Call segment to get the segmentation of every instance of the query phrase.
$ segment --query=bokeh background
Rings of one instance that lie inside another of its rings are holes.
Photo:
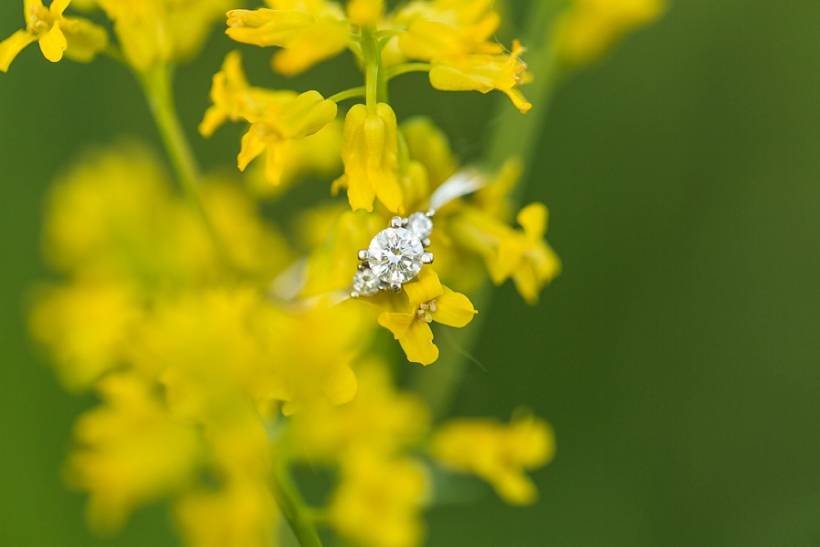
[[[509,508],[491,496],[472,506],[436,508],[428,515],[432,547],[721,546],[820,546],[820,30],[820,4],[815,0],[676,0],[664,20],[630,38],[602,64],[572,78],[556,96],[525,197],[546,202],[551,210],[550,240],[564,260],[564,274],[545,291],[540,306],[529,309],[508,285],[497,291],[475,353],[487,369],[470,368],[455,404],[455,414],[508,416],[517,405],[524,403],[553,423],[559,444],[555,462],[535,474],[542,500],[530,509]],[[41,212],[49,181],[87,147],[129,135],[159,144],[145,104],[131,75],[105,58],[89,66],[46,63],[33,45],[0,78],[0,540],[1,546],[175,546],[162,505],[140,510],[122,535],[104,541],[90,537],[82,524],[83,497],[62,487],[59,467],[69,447],[72,421],[93,400],[64,394],[26,335],[24,318],[27,289],[48,274],[39,257]],[[485,128],[491,126],[492,98],[476,95],[432,92],[421,75],[409,75],[393,96],[399,117],[429,113],[447,130],[458,153],[467,159],[479,153]],[[230,165],[238,147],[239,127],[223,129],[207,143],[192,133],[206,106],[210,81],[230,43],[216,35],[200,60],[180,69],[177,88],[183,120],[207,166]],[[289,83],[300,89],[338,90],[358,80],[344,59]],[[276,86],[284,83],[265,70],[268,53],[246,49],[254,83]],[[0,37],[22,25],[21,1],[0,1]]]

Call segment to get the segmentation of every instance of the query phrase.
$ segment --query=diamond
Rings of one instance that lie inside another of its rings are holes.
[[[414,278],[419,272],[422,266],[422,257],[424,250],[420,239],[409,230],[404,228],[388,228],[378,233],[372,240],[368,249],[368,261],[371,271],[383,282],[389,284],[397,283],[402,284]]]
[[[407,227],[415,236],[421,240],[423,240],[431,235],[433,228],[433,222],[425,213],[417,212],[409,216]]]
[[[379,292],[380,286],[380,281],[371,269],[365,268],[365,269],[358,271],[353,278],[353,290],[362,296],[371,296]]]

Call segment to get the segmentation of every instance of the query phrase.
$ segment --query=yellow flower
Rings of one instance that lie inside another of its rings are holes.
[[[348,112],[345,120],[342,156],[346,174],[337,184],[347,187],[348,199],[353,210],[364,209],[372,212],[374,199],[378,197],[381,202],[390,212],[403,213],[403,193],[397,177],[398,163],[397,117],[391,107],[384,103],[379,103],[372,112],[363,104],[354,105]]]
[[[625,34],[650,22],[660,16],[663,11],[665,2],[661,0],[574,0],[572,6],[559,20],[556,26],[554,47],[564,62],[569,65],[581,65],[595,61],[605,53]]]
[[[524,97],[517,87],[532,80],[530,74],[526,72],[527,65],[521,61],[519,57],[523,50],[516,42],[511,54],[490,55],[486,54],[475,54],[453,59],[444,58],[434,61],[429,76],[431,84],[435,89],[451,91],[464,91],[473,90],[487,93],[493,90],[500,90],[509,96],[515,106],[523,113],[528,112],[532,106]]]
[[[533,203],[522,209],[516,217],[517,222],[523,229],[524,235],[519,239],[520,251],[520,260],[513,271],[512,277],[518,291],[527,302],[531,304],[537,303],[539,292],[544,285],[553,279],[560,273],[561,265],[560,260],[551,248],[544,241],[543,237],[546,232],[547,226],[548,211],[544,205],[539,203]]]
[[[38,41],[44,57],[52,62],[59,62],[64,54],[74,60],[85,62],[91,61],[99,52],[105,49],[108,43],[108,35],[104,29],[84,19],[64,17],[63,14],[71,0],[53,0],[48,9],[43,5],[42,0],[24,0],[24,9],[27,26],[26,30],[19,30],[0,44],[0,71],[6,72],[14,58],[29,44]]]
[[[456,59],[472,54],[498,54],[503,51],[502,47],[492,39],[501,22],[498,13],[492,10],[492,2],[487,0],[472,1],[458,0],[441,0],[432,2],[412,2],[402,9],[396,16],[394,24],[407,25],[407,30],[399,35],[397,44],[400,51],[410,59],[428,61],[445,58]]]
[[[415,282],[403,285],[407,298],[406,311],[398,312],[384,311],[378,318],[379,324],[391,331],[402,347],[409,361],[427,365],[436,361],[439,354],[438,348],[433,343],[433,334],[429,324],[432,320],[445,325],[460,328],[466,326],[477,312],[467,297],[442,286],[436,273],[430,267],[422,269]]]
[[[215,491],[204,488],[193,492],[183,497],[175,503],[175,517],[187,547],[274,547],[277,513],[275,503],[266,484],[266,477],[262,476],[254,480],[243,479],[230,481],[227,485]]]
[[[193,480],[202,444],[195,428],[182,425],[172,420],[155,394],[154,388],[135,374],[124,373],[105,377],[98,386],[104,405],[83,415],[75,425],[75,438],[79,448],[69,457],[67,468],[68,480],[74,486],[90,493],[87,513],[90,525],[96,530],[107,532],[120,528],[134,508],[180,489]]]
[[[195,2],[174,0],[95,0],[112,21],[126,59],[137,71],[144,72],[160,64],[190,59],[200,50],[211,28],[213,22],[222,17],[234,2],[230,0],[200,0]]]
[[[313,461],[336,461],[355,451],[363,448],[385,454],[390,454],[419,442],[428,431],[429,423],[429,412],[423,401],[413,394],[395,391],[386,363],[372,361],[359,364],[356,368],[358,387],[355,399],[341,406],[320,405],[294,417],[289,424],[289,445],[295,456]]]
[[[286,150],[292,140],[314,134],[336,118],[337,106],[335,102],[323,98],[321,94],[313,90],[298,95],[294,92],[280,92],[275,95],[271,94],[258,120],[248,119],[253,123],[242,140],[242,147],[238,157],[238,168],[243,171],[253,159],[266,152],[265,178],[272,185],[279,185],[284,167]]]
[[[277,46],[283,49],[274,55],[272,63],[273,69],[282,74],[295,75],[310,68],[319,62],[337,55],[347,47],[350,40],[348,23],[344,19],[344,14],[341,8],[336,2],[321,0],[268,0],[267,3],[274,9],[242,10],[233,10],[228,13],[228,28],[226,32],[229,37],[239,42],[265,47],[270,46]]]
[[[213,105],[207,109],[203,119],[198,128],[201,135],[207,138],[211,136],[217,128],[229,120],[236,122],[258,108],[254,109],[251,104],[257,102],[252,99],[252,90],[248,82],[242,67],[242,57],[240,51],[232,51],[225,58],[221,70],[214,75],[210,96]]]
[[[50,191],[45,230],[45,250],[50,263],[63,272],[80,273],[136,279],[146,285],[192,277],[192,270],[199,270],[202,264],[194,254],[201,244],[208,245],[204,231],[172,195],[166,173],[160,168],[152,155],[139,147],[122,146],[111,151],[95,154],[80,162],[58,181]],[[199,232],[201,240],[192,239]]]
[[[518,213],[517,220],[522,227],[523,231],[514,230],[491,215],[474,207],[464,207],[459,213],[449,220],[448,227],[450,233],[459,245],[483,257],[492,281],[497,285],[512,277],[520,294],[531,304],[537,303],[539,290],[560,273],[561,264],[556,254],[543,239],[547,223],[547,209],[543,204],[535,203],[527,206]]]
[[[257,204],[232,181],[223,181],[213,180],[202,185],[202,198],[212,224],[221,241],[227,242],[225,251],[233,269],[242,273],[247,282],[254,282],[260,286],[265,286],[291,262],[292,253],[282,234],[271,225],[263,221],[259,213]]]
[[[237,401],[240,406],[228,413],[221,413],[218,420],[203,427],[203,438],[208,442],[208,458],[203,467],[212,480],[188,490],[174,500],[175,520],[188,547],[273,547],[278,513],[269,485],[271,470],[271,445],[260,419],[250,403],[241,398]]]
[[[364,547],[414,547],[420,544],[423,536],[423,525],[419,515],[425,503],[425,495],[427,487],[425,474],[420,464],[410,459],[385,459],[372,452],[362,451],[351,457],[342,465],[342,476],[340,484],[333,496],[330,507],[330,521],[340,535],[353,539]]]
[[[341,153],[343,138],[343,125],[341,121],[334,120],[314,134],[303,138],[291,140],[284,158],[280,185],[276,186],[269,184],[265,178],[263,162],[253,162],[251,168],[246,171],[247,175],[245,181],[249,191],[253,196],[268,198],[277,198],[285,193],[287,189],[309,177],[330,178],[338,176],[342,169]]]
[[[360,307],[346,303],[330,306],[322,302],[313,308],[291,315],[269,308],[266,336],[270,351],[259,372],[251,389],[254,399],[259,401],[273,400],[282,402],[282,414],[289,416],[323,404],[339,405],[352,401],[357,391],[357,379],[351,367],[357,357],[367,346],[372,335],[367,316]]]
[[[263,302],[254,290],[230,290],[224,289],[183,295],[173,298],[163,299],[155,304],[151,317],[146,320],[135,337],[131,360],[134,368],[162,385],[169,411],[177,418],[188,422],[207,423],[241,412],[245,404],[244,395],[255,384],[259,369],[267,355],[268,347],[263,326],[257,323]]]
[[[548,463],[554,455],[554,435],[549,425],[544,421],[529,415],[514,415],[510,425],[504,425],[490,419],[461,419],[448,421],[438,429],[432,441],[432,454],[439,460],[459,472],[472,473],[489,482],[500,497],[510,504],[525,505],[533,503],[537,496],[537,489],[524,471],[536,469]]]
[[[30,330],[35,339],[46,346],[53,358],[58,374],[66,388],[73,390],[87,389],[104,373],[121,364],[128,335],[134,329],[142,315],[140,304],[131,286],[91,278],[79,281],[65,287],[50,287],[40,292],[29,319]]]

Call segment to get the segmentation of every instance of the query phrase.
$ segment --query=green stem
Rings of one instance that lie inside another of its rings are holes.
[[[274,496],[281,512],[289,524],[301,547],[323,547],[310,515],[310,511],[303,502],[284,465],[280,463],[275,466],[275,471],[272,482]]]
[[[432,65],[429,63],[405,63],[390,68],[385,71],[385,78],[389,80],[400,75],[413,72],[428,72],[432,69]]]
[[[337,103],[348,99],[360,97],[364,97],[366,94],[366,89],[363,85],[359,87],[352,88],[339,92],[327,98],[330,100]]]
[[[382,65],[380,48],[373,29],[365,28],[362,31],[362,51],[364,58],[365,65],[366,89],[366,104],[370,112],[375,112],[376,104],[379,102],[388,103],[387,77]]]
[[[210,235],[215,248],[220,257],[226,265],[230,266],[229,256],[209,217],[198,186],[201,179],[200,171],[181,124],[175,107],[169,70],[166,65],[160,65],[146,72],[137,74],[162,141],[165,147],[177,179],[188,201],[198,213]]]
[[[531,164],[547,117],[548,109],[558,78],[549,34],[561,4],[545,0],[532,0],[524,44],[532,48],[525,59],[534,76],[533,82],[522,89],[533,106],[528,114],[522,115],[506,97],[500,98],[498,117],[501,121],[495,128],[486,150],[487,166],[491,169],[498,169],[507,159],[516,156],[522,160],[526,169]],[[470,359],[469,352],[476,344],[493,297],[493,287],[486,281],[483,286],[468,296],[480,312],[466,328],[452,331],[451,346],[434,365],[417,371],[412,378],[412,385],[427,401],[436,417],[440,418],[447,414]],[[512,199],[519,199],[528,175],[525,171]]]

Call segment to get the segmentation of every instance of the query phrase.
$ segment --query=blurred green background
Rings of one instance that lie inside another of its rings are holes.
[[[564,260],[564,271],[535,308],[527,308],[508,285],[496,293],[476,354],[488,370],[471,367],[456,402],[456,414],[508,416],[515,406],[524,403],[554,424],[559,445],[555,462],[534,475],[542,494],[538,505],[525,509],[507,507],[491,496],[474,506],[437,508],[429,514],[431,546],[820,546],[820,103],[820,4],[815,0],[678,0],[662,22],[630,38],[602,65],[572,78],[557,94],[525,198],[545,201],[551,210],[549,239]],[[82,523],[82,496],[63,489],[58,469],[69,447],[72,421],[92,400],[65,395],[24,334],[25,293],[34,281],[48,276],[38,254],[42,204],[51,178],[91,144],[104,144],[124,134],[159,142],[139,91],[130,75],[104,58],[91,65],[48,64],[33,45],[0,78],[0,520],[0,546],[174,546],[162,506],[140,510],[123,534],[107,541],[90,538]],[[465,158],[478,154],[494,100],[479,94],[435,93],[420,75],[410,75],[392,93],[400,119],[419,112],[433,115],[451,136],[456,151]],[[218,35],[197,62],[180,69],[177,88],[183,120],[207,166],[230,165],[238,148],[239,127],[225,128],[207,143],[192,133],[206,106],[210,79],[231,44]],[[345,59],[290,82],[299,89],[335,91],[358,80]],[[254,84],[283,85],[266,70],[268,53],[245,48]],[[6,0],[0,3],[0,37],[23,25],[21,2]]]

